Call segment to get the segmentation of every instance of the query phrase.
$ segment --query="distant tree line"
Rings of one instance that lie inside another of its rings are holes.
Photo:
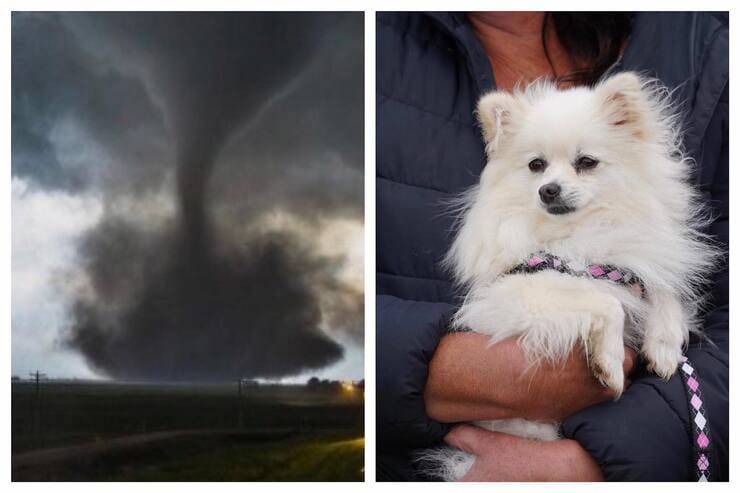
[[[313,376],[307,380],[306,386],[310,389],[317,390],[331,390],[338,391],[347,386],[350,385],[358,389],[364,389],[364,379],[359,381],[349,383],[338,380],[320,379],[315,376]]]

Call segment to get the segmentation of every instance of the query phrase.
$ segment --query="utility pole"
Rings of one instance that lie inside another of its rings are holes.
[[[243,429],[243,400],[243,379],[240,377],[238,381],[238,425],[239,429]]]
[[[38,437],[40,433],[40,423],[41,401],[41,395],[40,393],[41,389],[40,384],[41,380],[46,378],[48,376],[38,370],[29,374],[34,379],[35,383],[34,409],[33,430],[34,435]]]

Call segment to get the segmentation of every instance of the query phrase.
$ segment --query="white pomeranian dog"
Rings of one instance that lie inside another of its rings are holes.
[[[535,82],[522,91],[489,93],[479,101],[477,112],[485,140],[488,162],[477,185],[463,196],[460,212],[460,227],[446,261],[467,294],[454,319],[454,327],[489,335],[492,344],[515,336],[532,364],[561,362],[578,344],[583,346],[593,375],[619,397],[624,385],[623,365],[625,343],[639,349],[652,372],[667,379],[676,371],[690,332],[696,330],[701,286],[719,258],[717,249],[702,232],[708,218],[690,181],[692,162],[682,154],[679,127],[667,89],[628,71],[608,78],[591,88],[579,87],[559,91],[552,83]],[[428,472],[447,480],[461,479],[476,458],[450,447],[426,451],[421,458]],[[473,423],[490,430],[541,440],[558,439],[558,424],[513,419]]]

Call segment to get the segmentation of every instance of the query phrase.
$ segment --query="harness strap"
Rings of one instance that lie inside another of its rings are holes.
[[[711,481],[711,464],[710,460],[712,444],[709,427],[707,423],[706,412],[701,396],[700,380],[697,372],[686,357],[682,355],[682,363],[679,369],[687,395],[690,418],[690,425],[692,433],[692,463],[697,481],[704,482]]]
[[[566,260],[560,257],[544,252],[539,252],[531,255],[526,259],[509,270],[503,275],[518,274],[527,274],[547,270],[554,270],[564,274],[601,279],[629,287],[639,285],[644,294],[644,287],[642,281],[631,271],[606,264],[590,264],[584,269],[580,270],[572,268]]]

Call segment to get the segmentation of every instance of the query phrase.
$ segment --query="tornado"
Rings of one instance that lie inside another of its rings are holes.
[[[217,381],[245,377],[282,377],[324,367],[341,359],[344,349],[322,330],[321,293],[337,283],[332,279],[337,259],[319,255],[293,234],[283,231],[243,233],[238,242],[225,242],[213,219],[213,201],[256,203],[266,200],[262,184],[273,182],[280,189],[282,176],[269,174],[271,152],[260,152],[264,181],[253,183],[237,168],[223,171],[227,183],[232,172],[240,192],[226,197],[211,187],[224,151],[236,136],[254,131],[254,147],[263,147],[260,118],[292,93],[339,39],[327,35],[343,24],[348,37],[362,21],[350,21],[336,13],[99,13],[95,14],[66,14],[43,22],[56,22],[67,54],[80,43],[79,67],[93,66],[88,73],[80,70],[69,83],[69,97],[87,101],[92,116],[88,132],[115,147],[119,137],[136,131],[120,123],[126,121],[127,108],[117,106],[115,93],[152,95],[145,108],[160,138],[149,147],[159,149],[166,138],[167,146],[160,157],[143,163],[136,147],[150,129],[120,145],[123,157],[110,185],[101,186],[105,210],[98,224],[81,239],[77,253],[85,281],[72,298],[63,344],[80,352],[93,369],[114,379],[173,381]],[[146,217],[120,213],[121,186],[134,197],[142,189],[155,188],[151,175],[161,184],[170,176],[175,212],[155,228],[142,226]],[[319,204],[316,216],[347,208],[344,196],[325,199],[337,191],[316,187],[300,195],[302,203]],[[340,120],[342,143],[335,155],[361,155],[361,124],[349,126]],[[117,60],[127,75],[95,68],[95,60]],[[244,224],[233,224],[239,231],[260,212],[244,206]],[[276,170],[279,156],[292,142],[275,142]],[[247,169],[255,165],[248,149],[240,160]],[[337,105],[346,107],[347,88],[337,94]],[[295,117],[288,116],[273,128],[295,125]],[[285,129],[296,133],[295,146],[309,130]],[[328,113],[344,119],[347,112],[333,107]],[[361,121],[361,99],[351,94],[360,105],[352,121]],[[352,310],[361,314],[361,296],[357,295]],[[103,121],[100,107],[116,116]],[[99,92],[75,90],[75,86],[99,88]],[[356,183],[354,171],[346,172],[347,182]],[[344,142],[360,143],[343,152]],[[300,108],[316,112],[308,102]]]

